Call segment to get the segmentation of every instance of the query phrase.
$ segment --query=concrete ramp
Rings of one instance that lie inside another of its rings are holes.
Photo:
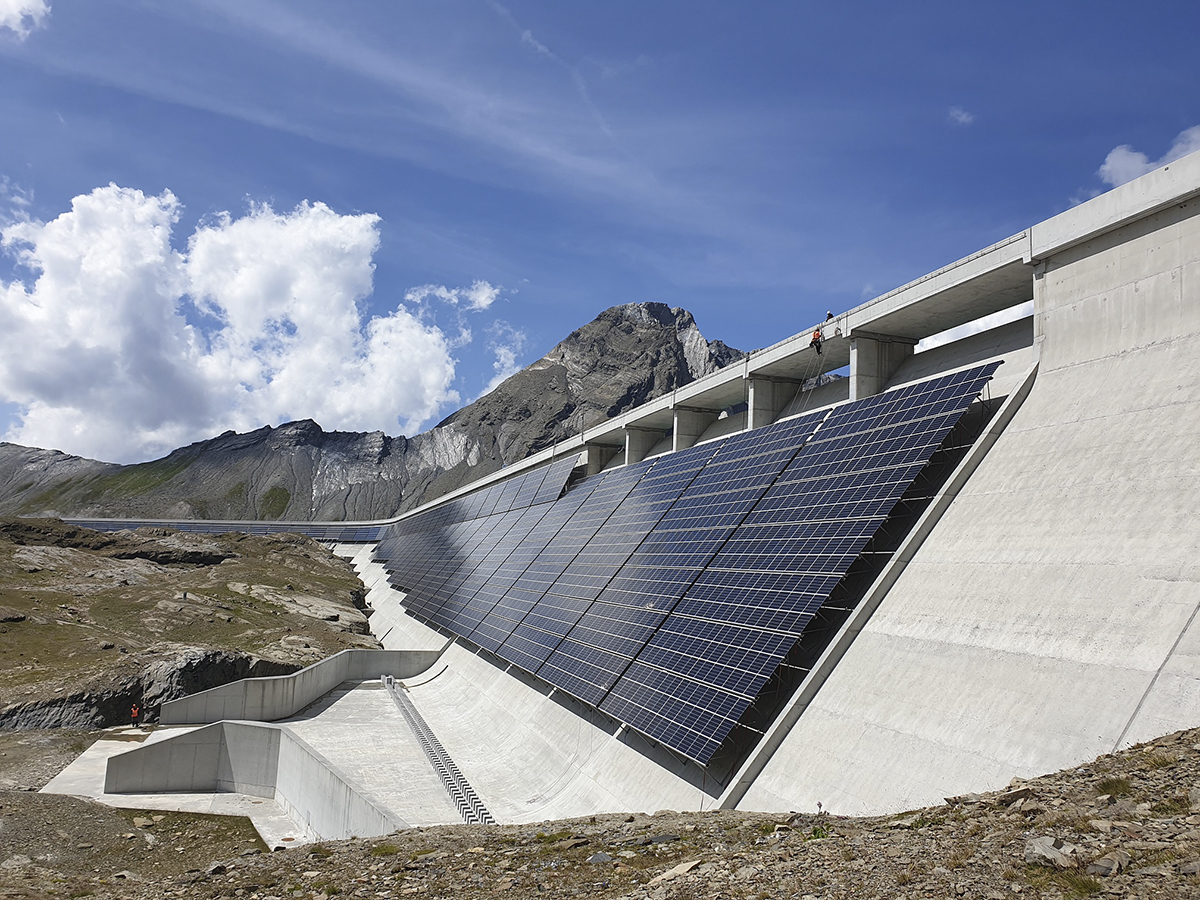
[[[440,654],[439,650],[393,650],[352,649],[342,651],[290,675],[242,679],[165,703],[160,709],[160,722],[166,725],[211,723],[229,719],[246,719],[258,721],[274,721],[293,715],[344,682],[379,678],[385,675],[404,678],[423,672],[435,663]]]
[[[454,645],[444,654],[441,673],[422,684],[418,678],[408,682],[410,698],[499,822],[531,822],[622,810],[703,809],[715,806],[715,797],[706,791],[701,770],[662,749],[640,744],[633,735],[616,736],[617,725],[579,703],[554,701],[542,690]]]
[[[380,681],[343,684],[295,717],[281,724],[316,750],[334,767],[354,782],[368,787],[373,798],[399,820],[413,826],[460,823],[462,819],[427,759],[414,733],[398,710]]]

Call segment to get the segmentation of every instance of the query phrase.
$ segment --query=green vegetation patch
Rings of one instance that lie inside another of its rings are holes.
[[[1097,879],[1077,871],[1057,871],[1038,866],[1029,866],[1025,868],[1028,882],[1041,893],[1045,893],[1054,888],[1068,897],[1085,897],[1099,892],[1104,887]]]
[[[1151,753],[1146,755],[1143,761],[1147,768],[1152,769],[1158,769],[1167,768],[1175,764],[1177,761],[1173,755],[1165,753]]]
[[[282,516],[290,501],[290,493],[284,487],[276,486],[267,490],[262,496],[260,502],[260,515],[265,519],[278,519]]]
[[[1191,805],[1190,798],[1186,795],[1177,795],[1177,796],[1159,801],[1152,806],[1152,812],[1158,815],[1168,816],[1184,814],[1190,811]]]
[[[168,457],[163,459],[125,467],[115,473],[97,478],[89,487],[84,496],[84,500],[91,500],[107,494],[119,497],[132,497],[141,495],[164,484],[185,470],[193,463],[195,458],[181,456],[176,458]]]
[[[1115,797],[1125,796],[1131,794],[1132,786],[1130,780],[1124,777],[1110,777],[1099,782],[1096,786],[1097,793],[1102,795],[1106,794]]]

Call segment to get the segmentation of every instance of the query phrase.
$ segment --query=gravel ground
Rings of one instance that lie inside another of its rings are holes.
[[[101,735],[100,731],[68,729],[31,729],[20,731],[0,731],[0,791],[27,791],[40,789],[77,757]]]
[[[769,898],[921,898],[1106,897],[1153,898],[1200,897],[1200,729],[1170,736],[1060,773],[1012,785],[1004,792],[960,797],[940,806],[889,817],[851,819],[825,815],[778,816],[736,812],[611,815],[522,826],[451,826],[403,831],[380,839],[331,842],[267,854],[244,819],[113,810],[88,801],[13,791],[0,792],[0,898],[91,897],[137,900],[170,897],[328,900],[333,897],[372,898],[589,897],[637,900],[765,900]],[[0,777],[24,785],[46,773],[36,753],[0,757]],[[51,734],[29,735],[22,746],[48,747],[62,759],[83,737]]]

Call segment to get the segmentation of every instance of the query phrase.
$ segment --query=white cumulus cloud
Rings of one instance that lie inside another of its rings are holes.
[[[1144,153],[1135,150],[1129,145],[1121,145],[1109,152],[1098,173],[1104,182],[1114,187],[1118,186],[1191,153],[1200,150],[1200,124],[1182,131],[1175,139],[1172,145],[1162,157],[1153,161]]]
[[[0,0],[0,28],[6,28],[14,32],[20,39],[24,39],[35,29],[43,26],[46,18],[50,12],[49,4],[44,0]]]
[[[457,402],[450,340],[432,321],[401,306],[389,314],[365,318],[359,306],[373,288],[373,257],[379,242],[377,215],[340,215],[321,203],[305,203],[284,214],[260,204],[238,219],[225,213],[198,226],[181,252],[170,240],[182,207],[169,191],[156,197],[112,184],[73,199],[71,210],[46,223],[20,221],[1,230],[3,245],[31,273],[27,281],[0,282],[0,401],[18,405],[18,420],[5,439],[115,461],[144,459],[230,428],[243,430],[309,416],[328,428],[414,432],[447,404]],[[468,302],[474,287],[455,290]]]

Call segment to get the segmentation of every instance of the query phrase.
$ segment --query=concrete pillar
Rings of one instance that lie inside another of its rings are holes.
[[[1035,359],[1040,359],[1040,350],[1045,337],[1044,327],[1045,323],[1046,300],[1045,291],[1046,286],[1045,279],[1049,264],[1044,260],[1033,264],[1034,335],[1034,345]]]
[[[661,430],[649,429],[632,426],[626,426],[626,453],[625,464],[629,464],[643,460],[652,448],[664,438],[665,431]]]
[[[772,423],[795,396],[800,387],[800,381],[792,379],[757,377],[750,376],[747,395],[747,430],[757,428]]]
[[[678,406],[674,408],[673,451],[685,449],[695,445],[700,436],[716,421],[720,411]]]
[[[585,443],[587,476],[598,474],[620,449],[616,446],[603,444]]]
[[[854,400],[872,396],[880,392],[902,363],[912,356],[917,340],[912,338],[852,331],[850,335],[851,348],[850,357],[850,399]]]

